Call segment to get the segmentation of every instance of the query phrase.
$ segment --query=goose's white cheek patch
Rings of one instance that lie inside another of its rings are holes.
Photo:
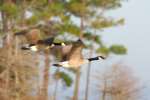
[[[63,61],[65,62],[60,62],[60,66],[61,65],[66,68],[70,68],[69,63],[68,61]]]
[[[37,49],[38,51],[37,46],[32,46],[31,49],[33,51],[37,51]]]

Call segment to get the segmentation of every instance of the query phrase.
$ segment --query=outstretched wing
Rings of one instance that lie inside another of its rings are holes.
[[[51,51],[51,54],[56,55],[54,56],[59,57],[60,61],[66,61],[67,59],[67,57],[71,50],[72,46],[72,43],[71,45],[61,46],[56,46],[52,47],[50,51]]]
[[[70,53],[68,55],[68,59],[71,60],[75,60],[82,59],[83,58],[82,54],[82,50],[84,46],[83,42],[79,39],[79,40],[73,43],[73,47],[71,49]]]
[[[58,54],[60,55],[57,57],[61,57],[61,61],[76,60],[77,61],[82,58],[83,58],[82,55],[82,50],[84,46],[83,42],[81,40],[77,40],[79,41],[74,42],[71,44],[64,46],[58,46],[51,48],[51,53],[55,55],[59,55]]]

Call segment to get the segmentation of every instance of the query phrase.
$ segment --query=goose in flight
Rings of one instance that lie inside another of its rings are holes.
[[[86,58],[88,59],[83,58],[82,51],[82,50],[84,47],[84,46],[83,42],[79,39],[79,40],[73,43],[71,43],[73,44],[67,47],[67,46],[67,45],[63,47],[62,48],[62,49],[65,54],[61,55],[64,57],[62,57],[62,61],[56,64],[54,64],[52,65],[58,67],[71,68],[75,69],[77,68],[84,64],[85,64],[92,61],[104,59],[106,58],[102,56],[99,56],[91,58]],[[66,47],[68,48],[67,50]]]
[[[54,41],[54,37],[49,37],[51,38],[42,39],[44,40],[39,40],[34,44],[29,44],[25,46],[22,46],[21,49],[23,50],[27,50],[36,51],[34,52],[39,51],[44,49],[48,49],[55,46],[65,46],[65,44],[63,43],[55,43]]]

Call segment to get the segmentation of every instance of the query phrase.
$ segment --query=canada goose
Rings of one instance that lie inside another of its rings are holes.
[[[29,44],[25,46],[22,46],[21,49],[24,50],[28,50],[35,51],[35,52],[40,50],[41,49],[48,49],[52,47],[60,45],[61,46],[65,46],[65,44],[63,43],[55,43],[54,41],[54,37],[52,37],[42,40],[38,40],[36,44]]]
[[[84,64],[95,60],[105,59],[106,58],[102,56],[98,56],[93,58],[84,59],[82,54],[82,50],[84,46],[83,42],[79,39],[79,40],[73,43],[71,48],[67,54],[62,57],[62,62],[56,63],[58,64],[53,64],[53,66],[60,67],[70,68],[74,68],[75,69]],[[64,48],[66,47],[65,45]]]

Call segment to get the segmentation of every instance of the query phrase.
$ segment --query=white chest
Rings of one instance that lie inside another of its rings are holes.
[[[66,68],[75,68],[79,67],[84,64],[88,62],[87,60],[70,60],[68,61],[60,62],[60,66],[61,65]]]

